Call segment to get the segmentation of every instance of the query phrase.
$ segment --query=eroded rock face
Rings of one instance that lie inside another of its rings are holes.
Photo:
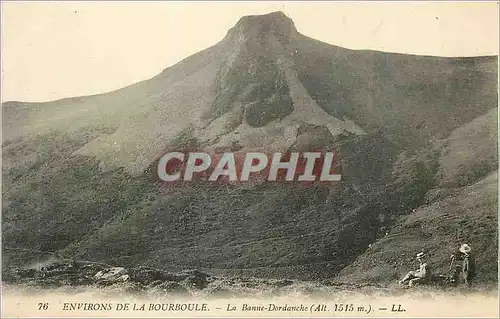
[[[259,40],[271,36],[280,42],[289,40],[291,36],[295,35],[297,31],[293,21],[282,12],[274,12],[264,15],[254,15],[242,17],[236,25],[228,33],[227,37],[231,39],[243,37],[249,40]]]

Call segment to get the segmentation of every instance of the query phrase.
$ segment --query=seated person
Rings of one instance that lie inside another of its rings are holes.
[[[420,264],[420,266],[418,270],[408,272],[408,274],[401,280],[398,282],[401,284],[408,282],[409,286],[411,287],[417,284],[427,283],[431,277],[431,273],[430,268],[427,263],[425,254],[423,252],[419,252],[416,257]]]

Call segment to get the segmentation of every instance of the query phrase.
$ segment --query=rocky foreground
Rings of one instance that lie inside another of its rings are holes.
[[[103,264],[69,260],[67,261],[55,261],[42,266],[24,267],[16,267],[4,270],[2,281],[8,285],[24,286],[32,288],[53,289],[64,287],[87,288],[116,288],[124,292],[137,293],[153,290],[170,294],[191,295],[197,291],[206,290],[210,293],[223,293],[223,287],[256,288],[263,286],[270,288],[279,288],[292,285],[295,281],[287,280],[275,280],[237,277],[231,278],[224,278],[212,275],[196,270],[187,270],[175,273],[147,267],[128,268],[111,266]]]
[[[159,270],[145,267],[132,268],[128,269],[121,267],[112,267],[104,264],[72,261],[57,261],[45,265],[25,268],[23,267],[16,267],[3,272],[3,281],[8,284],[24,285],[43,288],[55,288],[65,286],[72,286],[77,287],[86,286],[105,287],[115,285],[122,285],[126,284],[129,288],[137,290],[156,287],[156,288],[171,292],[187,292],[191,289],[204,289],[213,278],[207,274],[196,270],[190,270],[174,274]]]
[[[287,296],[292,295],[329,297],[339,294],[371,295],[386,296],[402,295],[410,292],[396,284],[384,286],[373,283],[367,284],[354,284],[336,281],[335,279],[319,281],[299,281],[283,279],[267,279],[235,276],[227,277],[211,275],[198,270],[186,270],[175,273],[147,267],[128,268],[111,266],[104,264],[70,260],[59,260],[27,267],[14,267],[3,271],[2,281],[5,288],[12,287],[16,290],[32,291],[63,291],[77,293],[92,291],[99,291],[110,296],[129,294],[140,296],[160,298],[165,295],[174,295],[188,297],[246,297]],[[441,294],[472,293],[492,291],[493,287],[478,286],[471,290],[458,287],[435,287],[420,287],[413,289],[415,293],[427,295]]]

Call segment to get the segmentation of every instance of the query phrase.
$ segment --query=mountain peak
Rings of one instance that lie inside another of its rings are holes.
[[[297,31],[292,20],[281,11],[277,11],[262,15],[251,15],[242,17],[235,26],[229,31],[229,35],[244,36],[248,38],[253,37],[257,37],[271,34],[280,38],[284,37],[287,38]]]

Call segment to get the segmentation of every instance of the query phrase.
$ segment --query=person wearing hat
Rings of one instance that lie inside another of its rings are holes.
[[[431,272],[429,267],[426,261],[426,257],[425,253],[421,252],[417,254],[416,259],[420,262],[420,266],[418,270],[408,272],[408,273],[403,279],[398,282],[401,284],[408,282],[410,288],[416,284],[422,284],[428,282],[431,276]]]
[[[472,280],[475,278],[476,274],[475,263],[475,259],[471,252],[471,247],[467,244],[462,244],[459,249],[457,254],[452,254],[452,264],[457,259],[462,260],[462,275],[466,286],[470,288]]]

